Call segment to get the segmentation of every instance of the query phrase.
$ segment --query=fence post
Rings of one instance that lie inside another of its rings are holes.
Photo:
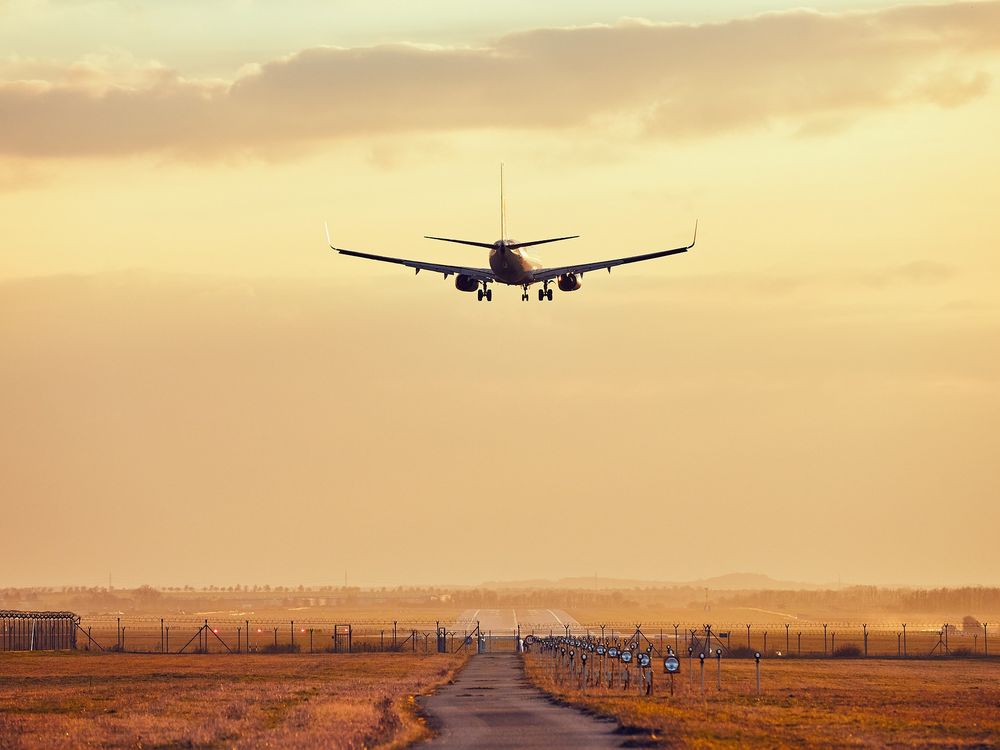
[[[824,657],[828,656],[827,639],[827,623],[823,623],[824,637]]]
[[[864,637],[863,635],[864,643],[864,655],[867,659],[868,655],[868,635],[867,626],[866,622],[863,626]]]
[[[988,657],[988,650],[987,629],[988,623],[983,622],[984,636],[984,655]]]
[[[786,657],[790,653],[789,636],[789,632],[790,624],[786,622],[785,626],[786,632]]]
[[[903,652],[903,658],[907,657],[907,635],[906,631],[907,625],[906,623],[902,623]]]

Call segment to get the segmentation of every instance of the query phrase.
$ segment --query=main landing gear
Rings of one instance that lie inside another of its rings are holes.
[[[547,300],[552,302],[553,296],[553,291],[549,287],[549,282],[544,282],[544,286],[538,290],[538,297],[539,301]]]
[[[478,290],[477,295],[478,301],[483,301],[484,297],[488,303],[492,301],[492,290],[486,287],[486,285],[484,282],[483,288]]]

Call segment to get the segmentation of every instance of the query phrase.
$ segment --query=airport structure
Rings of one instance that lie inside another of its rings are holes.
[[[0,610],[0,651],[28,651],[72,649],[76,648],[76,634],[81,618],[74,613],[66,611],[52,612]]]

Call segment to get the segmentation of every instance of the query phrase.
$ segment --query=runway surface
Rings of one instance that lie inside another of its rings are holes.
[[[586,748],[596,750],[621,747],[623,737],[615,732],[617,725],[613,722],[599,720],[567,707],[559,706],[549,701],[542,692],[528,683],[524,675],[522,658],[515,654],[482,654],[471,658],[452,684],[446,686],[433,695],[420,700],[439,736],[419,746],[430,750],[522,748],[544,748],[551,750]]]
[[[522,636],[533,633],[548,635],[550,631],[554,634],[564,634],[566,625],[570,627],[571,632],[579,632],[581,625],[564,611],[559,609],[509,609],[467,609],[452,624],[452,629],[459,632],[475,629],[477,620],[483,632],[497,634],[513,634],[520,625]]]

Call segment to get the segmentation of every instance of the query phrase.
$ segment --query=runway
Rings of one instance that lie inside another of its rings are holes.
[[[470,631],[475,629],[477,620],[483,633],[504,634],[512,634],[520,627],[522,636],[533,633],[548,635],[550,631],[554,634],[564,634],[567,625],[571,632],[580,632],[581,624],[562,609],[508,609],[466,609],[450,626],[457,632]]]

